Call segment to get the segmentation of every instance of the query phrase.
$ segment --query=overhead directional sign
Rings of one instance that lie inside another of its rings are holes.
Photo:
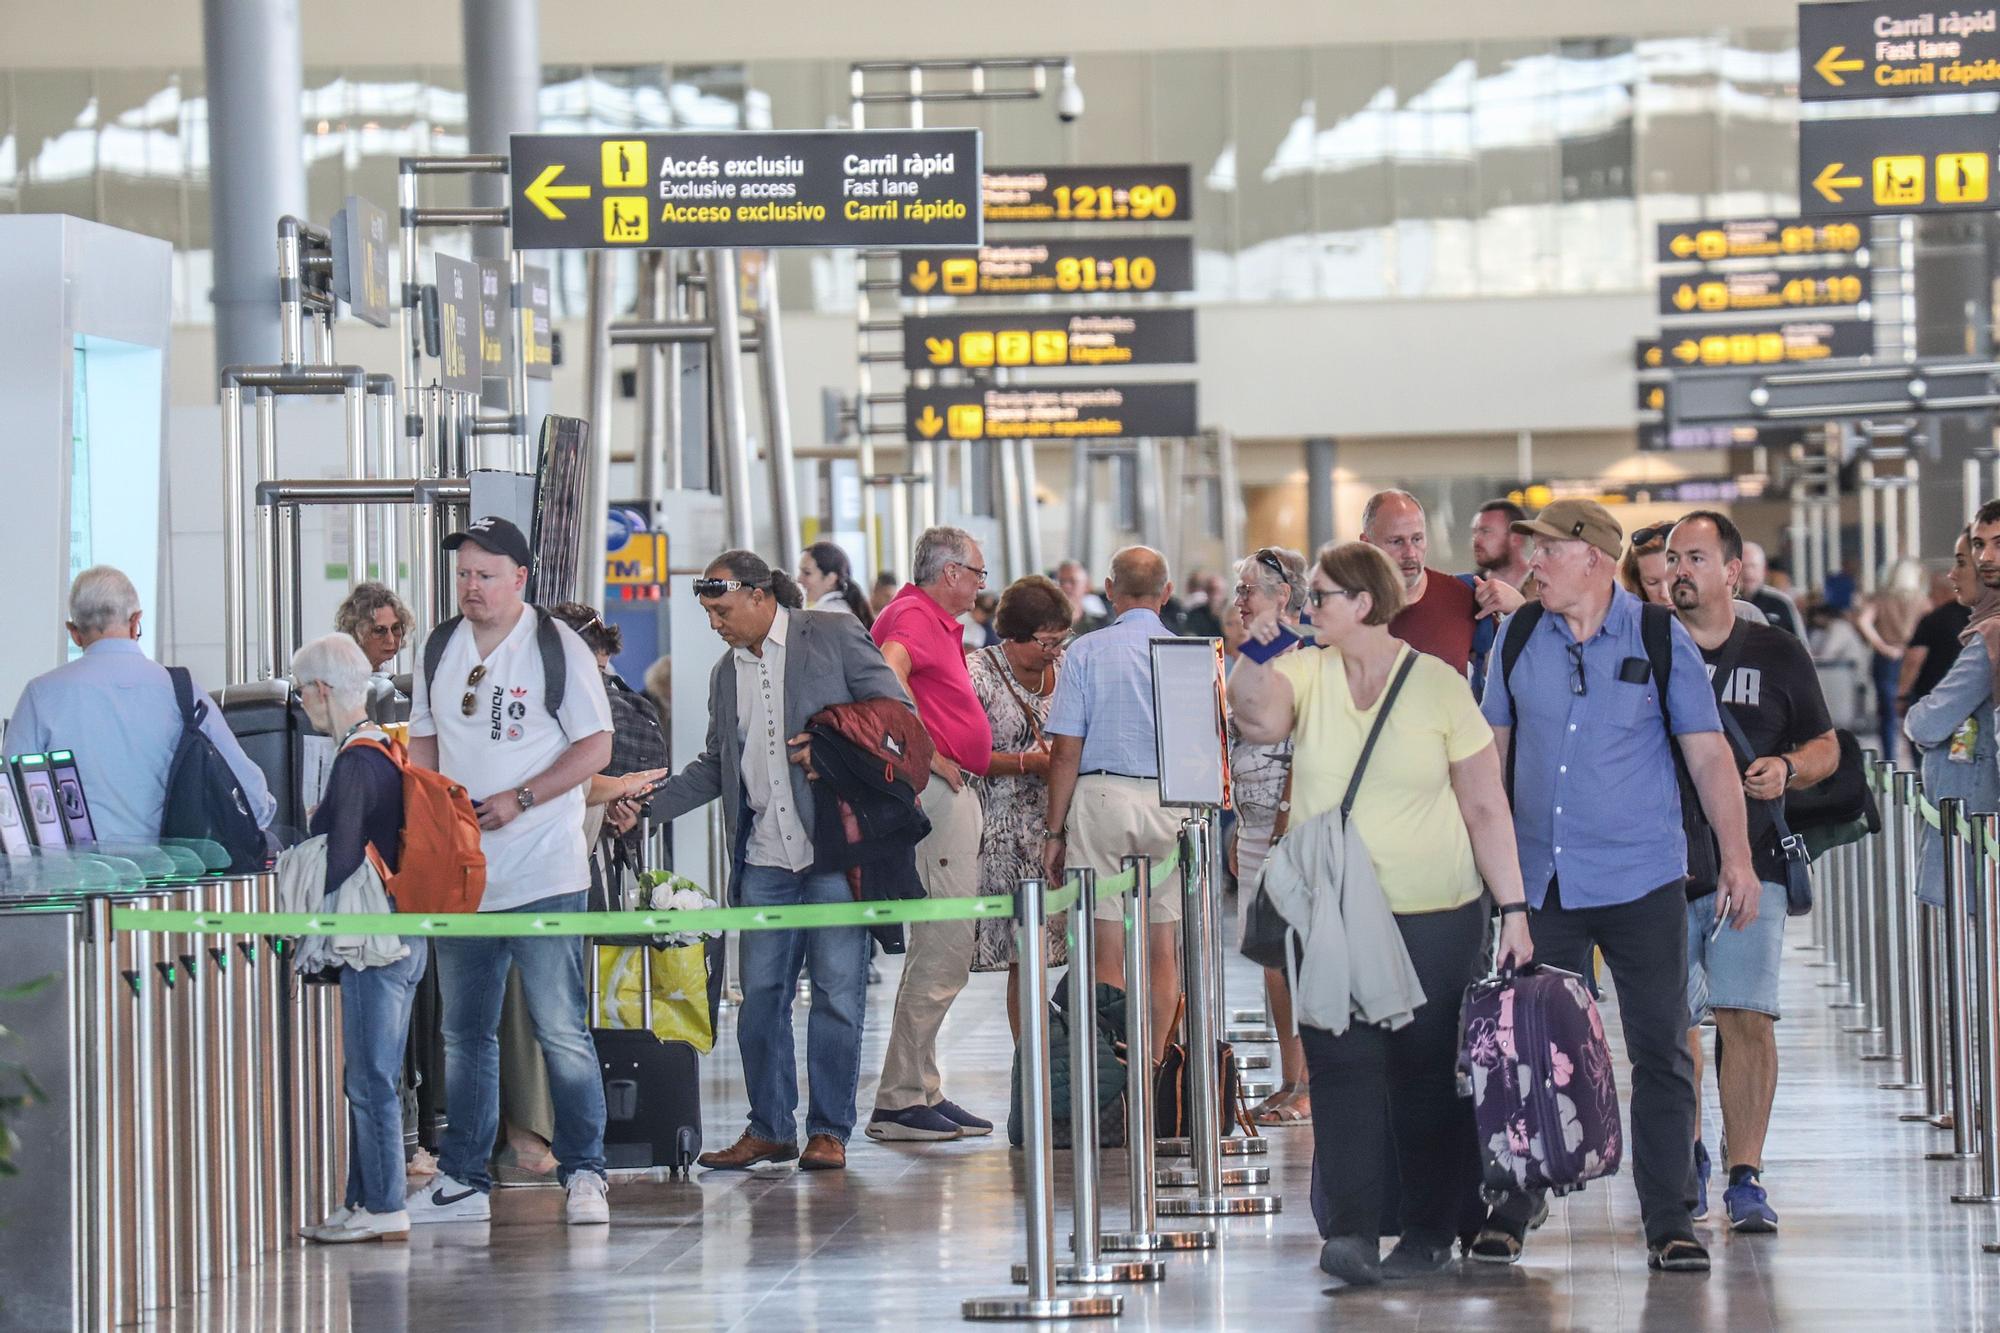
[[[1817,101],[2000,90],[2000,17],[1993,8],[1933,5],[1894,0],[1800,4],[1800,100]]]
[[[1094,292],[1190,291],[1194,285],[1192,240],[1186,237],[1108,237],[1090,240],[1027,241],[958,252],[902,256],[901,293],[907,296],[968,296],[1063,295]]]
[[[1658,284],[1659,312],[1664,317],[1703,314],[1791,310],[1833,306],[1854,306],[1868,299],[1870,289],[1868,269],[1822,266],[1796,269],[1745,269],[1681,276],[1662,276]]]
[[[1899,117],[1805,121],[1800,124],[1800,188],[1802,213],[1815,217],[1829,214],[1993,211],[1995,152],[2000,149],[2000,117],[1989,115]]]
[[[1803,426],[1738,425],[1698,425],[1670,426],[1663,423],[1650,423],[1641,426],[1638,433],[1640,450],[1647,452],[1762,447],[1781,452],[1802,441],[1808,428]]]
[[[1668,417],[1675,427],[1723,422],[1813,420],[1853,416],[1879,417],[1921,412],[1973,411],[2000,405],[2000,388],[1990,361],[1933,359],[1891,366],[1836,370],[1722,371],[1675,376]]]
[[[1100,222],[1187,221],[1191,216],[1192,192],[1189,166],[1185,163],[1154,165],[1072,166],[1031,166],[988,169],[984,178],[984,215],[987,222]]]
[[[1811,221],[1801,218],[1756,217],[1750,218],[1693,221],[1662,224],[1657,229],[1657,261],[1662,263],[1695,262],[1856,253],[1867,245],[1862,225],[1849,221]]]
[[[905,389],[906,440],[914,442],[942,439],[959,440],[1124,438],[1144,436],[1187,437],[1199,432],[1194,382],[1155,382],[1151,383],[1061,385],[1036,388],[990,388],[973,385]]]
[[[1639,341],[1635,360],[1639,370],[1763,365],[1810,362],[1870,355],[1873,350],[1873,326],[1859,320],[1789,320],[1781,322],[1716,325],[1676,328],[1658,338]]]
[[[1006,314],[909,317],[904,320],[904,365],[909,369],[1186,364],[1196,360],[1193,310],[1164,308],[1120,312],[1035,310]]]
[[[747,247],[845,247],[902,248],[975,245],[981,240],[980,135],[973,130],[879,130],[875,131],[688,132],[604,135],[522,134],[511,140],[511,219],[516,249]]]

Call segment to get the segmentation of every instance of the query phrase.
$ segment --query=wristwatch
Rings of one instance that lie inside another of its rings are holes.
[[[532,808],[535,803],[535,795],[531,787],[523,786],[514,793],[521,811],[525,812]]]
[[[1797,770],[1794,762],[1789,755],[1782,754],[1778,756],[1784,764],[1786,772],[1785,786],[1788,788],[1796,778]]]
[[[1043,841],[1065,837],[1065,829],[1051,829],[1045,828],[1042,835]]]

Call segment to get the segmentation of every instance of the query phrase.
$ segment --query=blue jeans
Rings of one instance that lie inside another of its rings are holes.
[[[403,1118],[398,1085],[403,1066],[414,993],[429,960],[428,940],[417,937],[403,940],[411,951],[404,960],[365,970],[343,967],[339,973],[344,1061],[343,1086],[349,1105],[350,1137],[349,1168],[344,1204],[377,1213],[401,1211],[406,1196]]]
[[[845,1144],[855,1123],[869,940],[865,927],[840,927],[802,931],[753,929],[740,935],[742,1001],[738,1016],[738,1041],[750,1102],[748,1130],[758,1138],[796,1144],[798,1094],[791,1010],[802,963],[806,965],[812,985],[807,1041],[808,1100],[807,1135],[828,1134]],[[743,866],[738,888],[739,905],[747,907],[852,902],[846,878],[838,873],[792,872],[778,867]]]
[[[603,1137],[606,1116],[600,1063],[588,1029],[582,940],[572,937],[482,937],[434,940],[443,1009],[448,1125],[440,1146],[440,1171],[482,1192],[492,1189],[488,1163],[498,1130],[499,1028],[509,966],[518,967],[528,1010],[547,1068],[555,1121],[554,1153],[562,1182],[581,1169],[604,1174]],[[511,910],[515,913],[573,913],[585,910],[585,892],[554,895]]]

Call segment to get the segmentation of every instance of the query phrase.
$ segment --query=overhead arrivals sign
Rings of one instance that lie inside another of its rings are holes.
[[[987,222],[1179,222],[1191,219],[1191,174],[1188,164],[1085,166],[1035,166],[994,168],[985,172],[983,188],[984,217]]]
[[[1024,241],[961,251],[902,256],[900,292],[906,297],[1060,295],[1097,292],[1192,291],[1194,282],[1192,239],[1184,237],[1105,237],[1100,239]]]
[[[903,321],[904,366],[908,369],[1142,365],[1192,363],[1196,358],[1193,310],[1164,308],[1129,311],[1023,311],[1006,314],[910,316]]]
[[[1868,269],[1822,266],[1792,269],[1744,269],[1684,276],[1662,276],[1658,281],[1658,311],[1664,317],[1701,314],[1780,311],[1836,306],[1854,306],[1868,300],[1870,290]]]
[[[1988,114],[1804,121],[1799,126],[1801,210],[1809,217],[1831,214],[1992,211],[1996,150],[2000,150],[2000,116]]]
[[[1657,261],[1661,263],[1700,262],[1820,255],[1853,254],[1867,247],[1863,225],[1853,221],[1819,221],[1802,218],[1756,217],[1667,223],[1657,227]]]
[[[2000,89],[2000,14],[1993,7],[1862,1],[1854,3],[1809,3],[1799,5],[1800,97],[1804,102],[1990,91]]]
[[[688,132],[637,134],[519,134],[511,137],[511,216],[514,246],[521,249],[866,247],[895,248],[977,245],[981,239],[980,135],[974,130],[878,130],[870,131]]]
[[[1186,437],[1199,433],[1194,382],[1154,382],[1150,383],[1057,385],[1030,388],[965,385],[905,389],[905,438],[910,442],[961,440],[1133,438],[1143,436]]]
[[[1870,355],[1874,349],[1872,325],[1858,320],[1789,320],[1780,322],[1679,327],[1657,338],[1641,340],[1636,347],[1636,368],[1642,370],[1791,364]]]

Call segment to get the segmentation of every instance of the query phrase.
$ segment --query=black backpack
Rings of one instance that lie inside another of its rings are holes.
[[[533,606],[537,619],[537,642],[545,677],[545,706],[551,718],[557,718],[566,694],[567,664],[563,647],[552,614],[539,606]],[[427,696],[434,693],[435,676],[451,638],[462,621],[463,616],[453,616],[440,623],[425,640],[423,652],[423,675]]]
[[[1672,612],[1651,603],[1641,605],[1641,636],[1656,690],[1660,712],[1676,774],[1687,850],[1689,895],[1691,899],[1715,891],[1719,878],[1719,850],[1672,730],[1669,695],[1672,659]],[[1514,666],[1545,610],[1541,602],[1528,601],[1510,618],[1500,649],[1501,684],[1512,701],[1511,676]],[[1511,804],[1518,744],[1509,744],[1504,776],[1505,788]]]
[[[210,738],[200,728],[211,706],[206,696],[197,696],[190,673],[184,668],[168,667],[182,721],[182,730],[168,772],[161,831],[162,840],[204,840],[219,845],[229,859],[228,870],[237,873],[260,870],[269,865],[269,843],[256,818],[250,800],[233,770]]]

